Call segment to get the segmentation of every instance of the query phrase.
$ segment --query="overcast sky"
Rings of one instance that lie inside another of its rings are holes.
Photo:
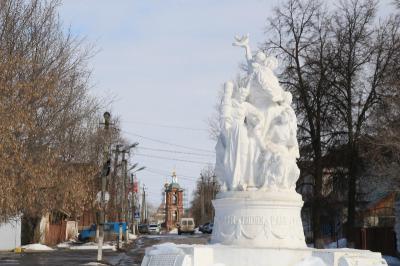
[[[137,150],[134,160],[149,170],[136,173],[142,184],[146,184],[150,201],[157,206],[161,201],[161,190],[166,178],[169,182],[171,172],[176,169],[179,182],[191,195],[200,172],[209,163],[214,163],[215,159],[213,154],[215,142],[209,138],[207,119],[214,111],[218,90],[225,81],[234,78],[238,70],[239,63],[245,58],[242,50],[231,46],[234,35],[249,33],[253,50],[265,39],[264,31],[267,19],[278,0],[120,0],[116,1],[104,0],[65,0],[60,9],[60,17],[66,27],[70,26],[73,34],[86,38],[89,43],[93,43],[99,51],[91,61],[89,66],[93,69],[92,94],[114,100],[110,108],[112,115],[120,117],[124,136],[131,142],[139,142],[142,148]]]

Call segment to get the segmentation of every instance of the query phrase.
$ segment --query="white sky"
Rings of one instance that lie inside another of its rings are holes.
[[[90,66],[93,70],[93,93],[101,97],[114,98],[111,108],[112,115],[120,117],[123,135],[132,142],[141,142],[139,147],[205,154],[200,150],[214,151],[215,142],[209,138],[207,120],[213,113],[218,91],[223,82],[235,77],[240,63],[244,58],[244,51],[231,45],[234,35],[249,33],[253,49],[265,39],[264,30],[268,16],[279,0],[122,0],[115,1],[105,0],[65,0],[60,9],[60,17],[66,27],[70,26],[73,34],[86,38],[89,43],[94,43],[100,52],[91,60]],[[197,155],[156,151],[147,149],[138,149],[134,160],[153,172],[145,171],[138,172],[137,177],[147,186],[150,203],[157,205],[161,202],[161,191],[164,181],[175,167],[177,172],[179,183],[192,194],[195,184],[195,179],[207,162],[213,163],[215,159],[211,153],[201,156]],[[144,139],[136,135],[195,148],[187,149]],[[171,160],[142,156],[144,155],[167,157]],[[201,163],[190,163],[172,159],[195,161]]]

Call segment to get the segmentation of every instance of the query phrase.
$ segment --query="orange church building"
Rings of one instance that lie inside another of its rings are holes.
[[[176,225],[180,220],[183,216],[184,211],[183,208],[183,190],[180,186],[177,181],[176,173],[173,171],[172,177],[172,181],[170,184],[166,183],[165,186],[165,223],[168,231],[176,227]]]

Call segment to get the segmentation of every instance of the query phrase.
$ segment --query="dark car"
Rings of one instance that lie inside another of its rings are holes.
[[[203,227],[203,231],[201,232],[211,234],[213,230],[213,223],[208,223],[207,225]]]
[[[209,222],[208,222],[204,224],[199,226],[199,231],[203,233],[207,233],[204,231],[206,227],[211,223]]]
[[[144,234],[150,233],[149,232],[148,224],[140,224],[139,223],[138,228],[139,233]]]

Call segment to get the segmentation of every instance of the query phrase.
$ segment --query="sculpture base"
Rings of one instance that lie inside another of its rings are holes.
[[[351,266],[355,265],[370,266],[387,266],[380,253],[365,250],[345,249],[328,249],[324,250],[308,248],[299,248],[295,249],[283,248],[251,248],[220,245],[176,245],[169,243],[166,245],[163,244],[146,249],[146,253],[141,265],[144,266],[164,266],[168,265],[175,266],[269,266]]]
[[[215,210],[214,226],[211,241],[212,244],[219,244],[248,247],[277,248],[305,248],[306,246],[301,219],[301,210],[303,203],[300,195],[293,191],[281,192],[249,191],[237,191],[229,192],[219,193],[213,203]]]

